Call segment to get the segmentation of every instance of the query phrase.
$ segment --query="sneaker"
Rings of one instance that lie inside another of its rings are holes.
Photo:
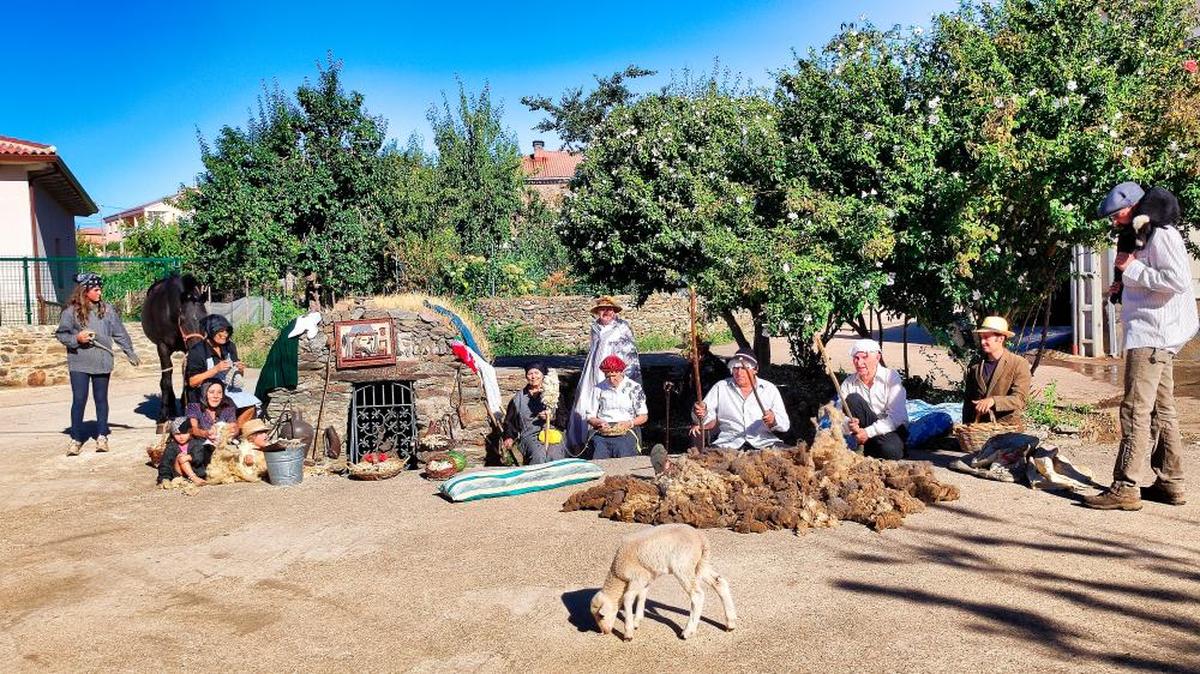
[[[67,456],[76,456],[80,454],[82,449],[82,443],[78,441],[71,440],[68,446],[67,452]]]
[[[108,436],[104,435],[96,437],[96,452],[109,452],[109,447]]]
[[[1097,494],[1084,497],[1083,504],[1087,507],[1102,510],[1120,510],[1133,511],[1140,510],[1142,506],[1139,490],[1135,487],[1122,487],[1114,486]]]
[[[1140,489],[1142,499],[1175,506],[1181,506],[1186,504],[1186,498],[1182,489],[1168,487],[1160,482],[1156,481],[1152,486]]]

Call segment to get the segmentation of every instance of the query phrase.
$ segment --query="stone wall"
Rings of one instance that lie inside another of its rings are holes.
[[[517,323],[531,327],[536,335],[544,339],[581,350],[587,350],[593,317],[590,311],[595,299],[589,296],[527,296],[515,298],[490,298],[478,300],[473,308],[487,326],[500,326]],[[687,295],[654,294],[640,307],[634,306],[634,298],[630,296],[616,296],[617,301],[623,308],[620,316],[630,322],[635,335],[666,334],[683,337],[689,330],[689,299]],[[725,328],[723,320],[711,325],[718,330]]]
[[[30,326],[0,326],[0,387],[16,387],[64,384],[68,382],[65,347],[55,337],[56,326],[46,325]],[[114,377],[159,376],[159,367],[157,353],[153,345],[145,336],[139,323],[125,323],[126,328],[132,338],[135,350],[143,364],[136,368],[129,364],[120,349],[116,347]]]

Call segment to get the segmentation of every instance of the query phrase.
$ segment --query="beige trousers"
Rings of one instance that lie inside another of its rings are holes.
[[[1113,486],[1138,486],[1148,458],[1158,481],[1172,488],[1183,489],[1183,445],[1180,433],[1173,391],[1173,355],[1164,349],[1145,347],[1126,350],[1124,395],[1120,409],[1120,423],[1122,434],[1113,476]]]

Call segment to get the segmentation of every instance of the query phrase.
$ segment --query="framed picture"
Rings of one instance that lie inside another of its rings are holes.
[[[395,334],[393,322],[389,319],[368,319],[343,321],[334,323],[334,339],[336,347],[336,367],[340,369],[384,365],[392,365],[396,364]]]

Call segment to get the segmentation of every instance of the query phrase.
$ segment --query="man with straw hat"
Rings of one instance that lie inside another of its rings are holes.
[[[997,422],[1016,422],[1027,404],[1031,386],[1031,369],[1028,360],[1006,349],[1006,340],[1014,335],[1004,317],[988,315],[974,332],[978,337],[983,357],[972,363],[965,373],[965,395],[962,415],[963,423],[991,421],[993,414]]]
[[[880,345],[872,339],[858,339],[851,347],[850,356],[855,369],[841,384],[840,394],[851,414],[847,427],[867,456],[886,459],[901,459],[904,455],[908,419],[906,407],[906,394],[900,374],[880,364],[882,355]]]
[[[597,384],[604,380],[599,365],[610,356],[616,355],[626,364],[625,375],[640,385],[641,381],[640,363],[633,333],[628,323],[618,316],[623,309],[612,296],[599,296],[590,311],[596,318],[591,327],[589,354],[582,370],[570,419],[568,420],[567,447],[574,450],[582,448],[587,441],[590,431],[587,419],[587,409],[591,393]]]

